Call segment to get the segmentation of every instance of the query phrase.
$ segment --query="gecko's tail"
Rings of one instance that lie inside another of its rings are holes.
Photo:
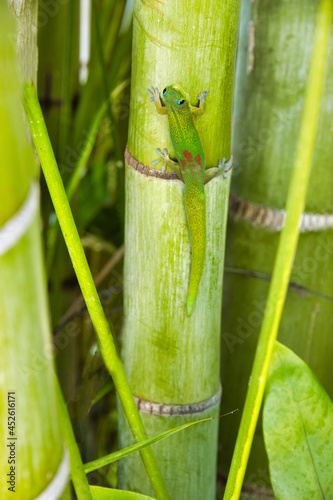
[[[194,186],[185,190],[185,201],[187,220],[189,231],[191,250],[191,266],[186,311],[188,316],[191,315],[196,299],[199,285],[202,274],[204,262],[206,241],[205,200],[205,195],[204,190],[194,188]]]

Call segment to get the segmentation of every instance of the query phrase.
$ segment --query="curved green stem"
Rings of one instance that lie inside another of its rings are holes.
[[[131,430],[136,441],[141,441],[148,438],[137,408],[121,361],[117,351],[109,325],[100,302],[73,217],[54,155],[36,92],[35,87],[28,81],[24,86],[23,104],[33,138],[39,157],[43,171],[59,222],[85,302],[98,337],[101,351],[106,365],[112,377]],[[146,469],[157,498],[163,500],[169,500],[169,496],[152,449],[148,447],[140,451]]]
[[[65,441],[69,453],[71,468],[71,477],[78,500],[92,500],[92,497],[78,446],[76,442],[73,430],[65,401],[57,378],[55,376],[55,385],[56,389],[58,413],[61,432]]]

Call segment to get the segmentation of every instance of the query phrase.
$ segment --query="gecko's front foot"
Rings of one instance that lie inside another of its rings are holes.
[[[150,89],[146,89],[146,91],[149,95],[150,96],[149,101],[154,102],[155,104],[156,109],[159,114],[167,114],[167,109],[164,103],[161,99],[158,88],[156,88],[152,86]]]
[[[158,101],[160,100],[159,89],[152,86],[150,89],[146,89],[146,91],[150,96],[149,101],[153,102],[154,101]]]
[[[201,101],[205,101],[207,96],[209,92],[209,90],[205,90],[207,91],[203,91],[198,94],[198,100]]]
[[[205,110],[206,103],[206,99],[209,92],[209,90],[207,90],[199,93],[198,96],[199,106],[197,107],[194,106],[190,106],[191,111],[193,116],[199,116],[203,114]]]

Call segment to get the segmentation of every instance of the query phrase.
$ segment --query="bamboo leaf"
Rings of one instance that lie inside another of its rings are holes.
[[[333,403],[310,369],[303,361],[290,350],[280,343],[276,343],[270,367],[263,417],[264,436],[266,448],[268,454],[270,471],[273,489],[277,499],[299,498],[313,500],[331,497],[333,489]]]
[[[148,446],[166,438],[190,426],[210,420],[212,420],[211,416],[210,418],[203,419],[198,421],[188,423],[166,431],[144,441],[135,444],[116,452],[90,462],[84,465],[84,469],[86,473],[88,473],[99,468],[117,461],[127,456]]]
[[[151,497],[137,493],[132,492],[113,489],[97,486],[90,486],[92,496],[94,500],[149,500],[153,500]]]
[[[93,406],[101,399],[107,394],[114,388],[114,385],[111,377],[109,377],[106,381],[102,388],[99,390],[97,394],[93,400],[91,404],[91,408]]]

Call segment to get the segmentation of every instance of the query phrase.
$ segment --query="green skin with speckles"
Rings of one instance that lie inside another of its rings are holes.
[[[167,168],[176,173],[185,185],[185,208],[191,247],[191,267],[186,309],[187,315],[191,315],[195,303],[199,285],[203,270],[205,256],[206,238],[206,216],[204,183],[216,176],[224,173],[223,164],[217,168],[205,170],[205,160],[203,148],[197,131],[194,124],[193,117],[203,114],[205,109],[205,103],[208,91],[202,92],[198,95],[199,103],[198,107],[191,106],[188,95],[175,83],[164,88],[161,98],[157,89],[152,87],[148,92],[154,96],[150,99],[155,101],[156,108],[159,113],[168,115],[170,134],[177,162],[170,159],[166,150],[162,152],[157,150],[164,163],[162,170]]]

